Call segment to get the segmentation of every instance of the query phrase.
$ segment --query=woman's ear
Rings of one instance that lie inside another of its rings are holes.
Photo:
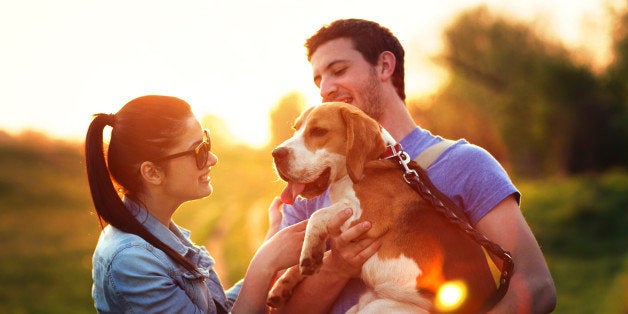
[[[140,166],[140,172],[142,177],[146,183],[154,185],[159,185],[163,183],[164,177],[164,173],[161,168],[156,165],[152,162],[148,161],[144,161]]]
[[[396,64],[396,59],[393,53],[389,51],[385,51],[380,54],[378,61],[378,65],[380,69],[379,75],[382,80],[387,80],[391,78],[395,70]]]

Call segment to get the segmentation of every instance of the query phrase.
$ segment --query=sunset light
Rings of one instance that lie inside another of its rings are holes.
[[[437,310],[441,312],[447,312],[454,311],[460,307],[465,300],[467,294],[467,290],[466,286],[463,282],[459,281],[451,281],[442,285],[437,292],[435,305]]]
[[[460,11],[486,4],[490,9],[529,22],[539,22],[546,35],[558,37],[567,45],[582,50],[595,60],[606,51],[606,10],[601,2],[590,0],[562,1],[544,1],[450,0],[434,2],[390,1],[384,9],[379,1],[321,1],[305,4],[285,0],[273,1],[169,1],[165,0],[115,1],[73,0],[48,1],[38,0],[12,1],[0,0],[0,42],[2,46],[0,62],[0,100],[3,110],[0,120],[0,130],[16,132],[32,128],[53,136],[81,140],[93,113],[113,112],[135,97],[147,94],[165,94],[179,97],[189,102],[199,117],[212,113],[224,120],[236,140],[256,146],[264,144],[268,138],[268,113],[281,97],[293,91],[303,94],[310,105],[321,101],[312,82],[309,64],[305,56],[304,41],[321,26],[335,19],[354,17],[374,20],[390,28],[406,48],[406,85],[409,96],[433,94],[446,79],[445,73],[433,62],[441,47],[442,32]]]
[[[625,252],[628,225],[628,0],[318,0],[0,0],[0,247],[0,313],[189,312],[316,312],[439,313],[628,313],[628,256]],[[409,174],[380,158],[381,145],[376,121],[419,162],[424,156],[435,164],[420,171],[431,192],[461,219],[478,227],[488,238],[464,238],[469,229],[431,209],[422,192],[417,194],[403,182]],[[342,262],[326,257],[320,271],[292,290],[301,278],[278,276],[307,255],[313,220],[341,205],[353,218],[330,217],[343,232],[327,234],[333,256],[344,256]],[[350,102],[376,119],[365,121],[353,111],[327,112],[312,110],[323,100]],[[382,41],[395,46],[367,64]],[[388,29],[400,42],[382,36],[372,22]],[[291,137],[299,144],[292,152],[282,150]],[[304,158],[312,161],[304,171],[288,171],[301,165]],[[285,307],[271,310],[280,296]],[[305,43],[309,44],[313,65],[308,61]],[[349,46],[354,29],[360,39]],[[405,100],[401,95],[401,76],[405,85]],[[356,181],[356,167],[365,179]]]

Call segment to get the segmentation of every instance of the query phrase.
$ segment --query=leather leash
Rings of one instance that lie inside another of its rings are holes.
[[[401,144],[397,143],[394,145],[388,145],[381,159],[393,159],[404,169],[403,179],[451,223],[456,226],[487,251],[502,260],[502,264],[499,285],[493,297],[486,301],[483,312],[487,311],[500,301],[507,292],[512,274],[514,269],[514,263],[509,252],[504,250],[501,246],[491,241],[483,234],[472,226],[463,216],[456,214],[456,211],[463,214],[463,211],[445,195],[433,185],[426,171],[415,162],[411,160],[406,152],[402,150]]]

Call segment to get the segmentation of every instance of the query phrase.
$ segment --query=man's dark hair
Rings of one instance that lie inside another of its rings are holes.
[[[375,65],[381,53],[385,51],[389,51],[394,54],[396,60],[396,64],[392,78],[392,82],[396,89],[397,93],[403,101],[405,98],[404,67],[404,50],[398,39],[394,36],[390,30],[374,22],[361,19],[340,19],[322,27],[312,36],[308,39],[305,44],[308,60],[311,60],[312,56],[320,46],[332,40],[340,38],[348,38],[352,40],[354,47],[370,64]]]

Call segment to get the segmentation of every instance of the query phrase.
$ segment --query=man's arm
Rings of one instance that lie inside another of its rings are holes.
[[[556,290],[550,273],[540,248],[533,234],[523,216],[515,198],[511,195],[499,203],[477,223],[476,227],[490,239],[498,244],[511,253],[514,263],[514,270],[507,293],[501,301],[492,309],[490,313],[548,313],[554,310],[556,303]]]
[[[351,215],[351,210],[344,210],[333,217],[328,223],[328,227],[331,250],[326,254],[320,271],[314,275],[306,277],[294,290],[291,298],[285,306],[275,311],[274,313],[328,313],[337,297],[350,279],[360,275],[362,264],[378,250],[381,244],[379,240],[366,238],[358,241],[354,241],[370,229],[371,223],[363,222],[352,227],[343,232],[340,231],[340,227]]]

